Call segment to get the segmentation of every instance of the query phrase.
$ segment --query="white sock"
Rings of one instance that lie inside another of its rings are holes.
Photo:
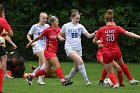
[[[34,74],[35,73],[40,70],[40,66],[38,66],[32,73]]]
[[[42,76],[39,76],[38,79],[38,81],[42,81]]]
[[[41,70],[42,69],[46,69],[46,66],[44,62],[40,69]]]
[[[85,81],[89,81],[87,75],[84,64],[80,65],[78,65],[79,70],[83,77]]]
[[[68,81],[69,80],[73,77],[75,76],[75,74],[79,71],[77,70],[76,72],[74,66],[71,70],[71,71],[67,77]]]

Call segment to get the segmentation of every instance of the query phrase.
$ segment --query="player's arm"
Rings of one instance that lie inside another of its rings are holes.
[[[32,41],[31,36],[28,32],[27,37],[28,41],[31,42]]]
[[[93,43],[95,44],[99,44],[100,43],[99,40],[100,39],[98,39],[95,37],[94,36]]]
[[[140,39],[140,36],[132,32],[125,31],[125,33],[124,34],[130,37],[132,37]]]
[[[33,43],[43,37],[44,36],[40,35],[37,37],[26,45],[26,49],[27,48]]]
[[[3,19],[2,23],[2,27],[7,31],[3,31],[1,34],[1,36],[6,36],[7,35],[11,37],[12,35],[13,37],[13,32],[10,26],[6,20],[4,19]]]
[[[57,37],[59,37],[57,38],[61,41],[64,41],[66,39],[62,36],[64,36],[64,33],[60,32],[59,32]]]
[[[13,42],[9,36],[6,36],[5,40],[12,45],[15,50],[17,47],[17,45]]]
[[[89,32],[84,33],[85,36],[89,38],[91,38],[95,36],[96,32],[95,30],[95,32],[90,34]]]

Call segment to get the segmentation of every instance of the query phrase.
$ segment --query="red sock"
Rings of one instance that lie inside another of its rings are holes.
[[[118,78],[120,86],[121,85],[123,85],[123,74],[121,70],[119,71],[117,71]]]
[[[102,75],[100,80],[104,80],[107,74],[107,72],[105,68],[102,70]]]
[[[124,63],[123,62],[120,66],[123,72],[127,77],[129,80],[133,80],[133,79],[128,69],[126,64]]]
[[[117,81],[116,77],[114,73],[108,73],[108,76],[113,84],[116,85],[117,83]]]
[[[64,77],[64,73],[63,75],[62,68],[61,67],[57,67],[56,69],[56,73],[59,78],[59,79],[63,79]]]
[[[40,69],[42,70],[37,71],[35,74],[36,77],[41,76],[46,74],[44,73],[46,73],[44,69]]]
[[[0,92],[2,92],[3,79],[3,72],[1,68],[0,69]]]

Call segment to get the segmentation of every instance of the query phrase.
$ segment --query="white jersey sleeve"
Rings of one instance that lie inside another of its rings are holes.
[[[28,33],[28,34],[33,35],[35,32],[35,25],[33,25],[30,29]]]
[[[84,26],[82,25],[81,24],[81,29],[83,34],[87,33],[88,32]]]

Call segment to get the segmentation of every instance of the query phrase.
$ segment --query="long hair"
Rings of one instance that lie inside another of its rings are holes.
[[[113,10],[109,9],[108,9],[104,16],[106,22],[112,22],[113,20]]]

